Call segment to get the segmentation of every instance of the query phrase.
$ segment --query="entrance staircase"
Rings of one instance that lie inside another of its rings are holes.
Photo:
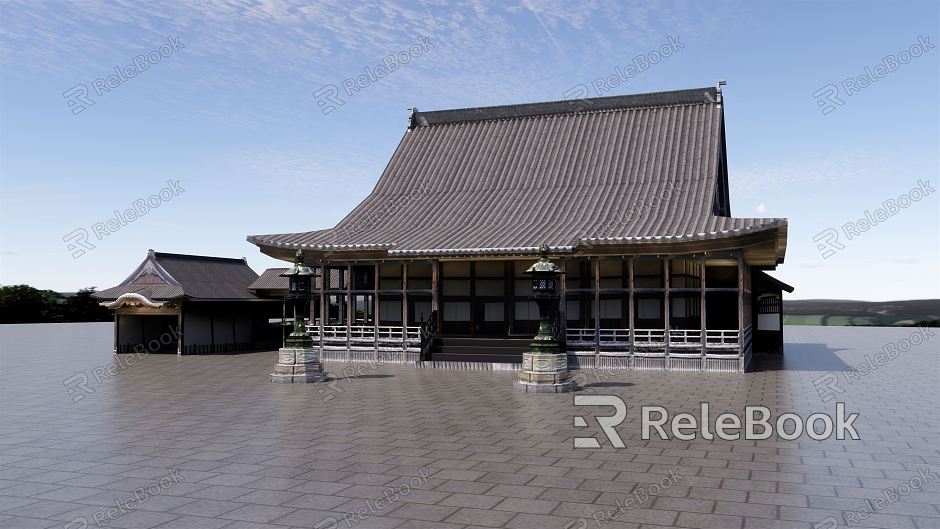
[[[473,362],[510,363],[519,364],[522,360],[522,353],[528,350],[532,338],[488,337],[434,337],[430,352],[430,361]]]

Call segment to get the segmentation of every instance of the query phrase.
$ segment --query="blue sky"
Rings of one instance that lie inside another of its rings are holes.
[[[940,193],[934,191],[848,241],[842,226],[925,183],[940,188],[940,27],[940,3],[778,2],[574,2],[570,1],[353,3],[233,2],[215,0],[198,4],[5,2],[0,9],[0,282],[66,291],[118,284],[141,260],[148,250],[248,258],[255,271],[278,265],[244,240],[248,234],[300,231],[330,227],[369,193],[403,134],[410,106],[428,110],[564,99],[577,84],[593,89],[593,83],[677,38],[682,48],[604,95],[712,86],[724,78],[732,205],[735,216],[789,217],[787,261],[774,274],[798,288],[791,297],[880,300],[940,297]],[[113,232],[75,260],[62,238],[78,228],[88,229],[166,187],[169,179],[185,190]],[[423,36],[430,45],[397,69],[349,96],[341,92],[342,105],[325,115],[313,93],[381,65],[386,56],[408,51]],[[843,82],[918,44],[927,50],[849,95]],[[94,84],[166,44],[165,55],[132,77]],[[842,248],[825,259],[813,238],[830,227],[838,231]],[[93,103],[76,114],[64,94],[84,84]],[[841,105],[824,115],[819,90],[835,83]]]

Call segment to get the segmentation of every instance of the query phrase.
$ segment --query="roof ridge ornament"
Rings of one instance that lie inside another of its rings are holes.
[[[550,249],[547,243],[542,243],[539,247],[539,251],[540,259],[525,271],[526,274],[548,272],[554,273],[560,271],[560,269],[555,263],[551,262],[548,256]]]
[[[548,260],[548,253],[550,249],[548,245],[546,245],[548,244],[543,242],[539,247],[539,254],[541,259]]]
[[[295,259],[292,267],[281,274],[278,274],[282,277],[316,277],[317,273],[304,263],[304,254],[303,250],[299,248],[295,254]]]

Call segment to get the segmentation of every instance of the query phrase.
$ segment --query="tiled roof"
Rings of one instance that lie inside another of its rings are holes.
[[[413,113],[410,127],[371,194],[332,229],[300,233],[249,236],[247,240],[263,248],[307,248],[320,251],[377,250],[393,255],[446,255],[533,252],[544,242],[561,252],[585,245],[671,242],[723,238],[784,227],[786,219],[732,218],[716,206],[716,196],[727,192],[727,177],[721,166],[724,150],[722,109],[718,91],[713,88],[561,102]]]
[[[247,287],[252,290],[288,290],[288,278],[279,276],[288,270],[288,268],[271,268],[265,270],[255,281]]]
[[[151,250],[141,265],[120,285],[97,292],[95,296],[100,299],[111,300],[128,293],[139,293],[152,300],[164,300],[184,297],[192,299],[255,299],[254,295],[247,289],[259,276],[249,267],[244,259],[236,259],[154,252]]]

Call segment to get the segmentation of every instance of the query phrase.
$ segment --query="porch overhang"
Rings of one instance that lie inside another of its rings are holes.
[[[746,261],[751,265],[773,267],[783,262],[786,248],[787,222],[780,222],[756,229],[744,229],[681,235],[630,237],[580,238],[572,244],[549,244],[550,254],[578,256],[695,254],[739,249],[744,251]],[[297,249],[303,249],[309,261],[327,262],[332,261],[352,262],[360,261],[408,260],[487,258],[498,259],[538,255],[538,246],[454,248],[400,249],[395,243],[377,244],[356,244],[344,245],[291,243],[267,240],[262,236],[249,236],[246,240],[258,246],[261,252],[277,259],[291,261]]]

